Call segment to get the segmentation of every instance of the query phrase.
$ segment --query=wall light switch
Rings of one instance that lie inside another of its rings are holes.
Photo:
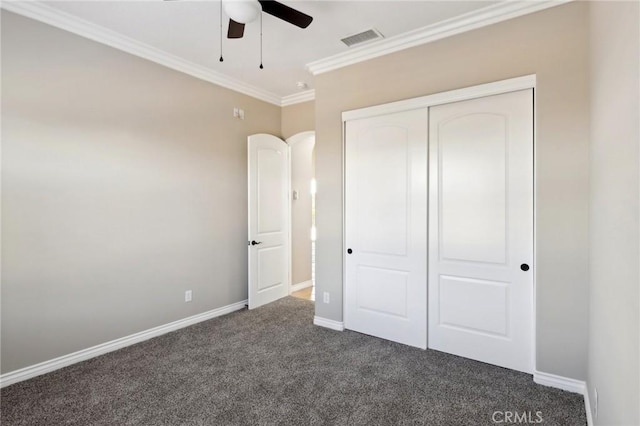
[[[242,120],[244,120],[245,116],[245,111],[242,109],[238,107],[234,107],[233,110],[233,117]]]
[[[185,290],[185,302],[191,302],[192,300],[192,292],[191,290],[187,290],[186,292]]]
[[[298,191],[296,190],[294,190],[292,196],[293,200],[297,200],[299,197]]]

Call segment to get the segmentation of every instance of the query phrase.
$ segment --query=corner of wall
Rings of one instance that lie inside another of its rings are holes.
[[[281,133],[284,140],[296,134],[304,131],[315,130],[315,101],[309,101],[281,107]]]

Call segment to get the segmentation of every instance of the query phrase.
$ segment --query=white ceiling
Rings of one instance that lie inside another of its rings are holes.
[[[224,62],[220,63],[220,3],[216,1],[162,1],[158,0],[136,1],[88,1],[47,1],[46,5],[98,25],[215,72],[270,93],[278,97],[293,95],[300,91],[295,84],[301,80],[313,89],[313,77],[306,69],[306,64],[349,51],[340,39],[373,27],[388,38],[463,15],[500,2],[496,1],[329,1],[285,0],[281,2],[312,16],[314,20],[307,29],[301,29],[267,14],[263,14],[263,56],[264,70],[259,70],[260,58],[259,21],[246,24],[244,39],[230,40],[226,38],[227,18],[223,11],[223,46]]]

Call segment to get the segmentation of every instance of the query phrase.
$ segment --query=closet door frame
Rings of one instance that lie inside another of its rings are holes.
[[[343,282],[342,295],[342,300],[346,301],[346,285],[347,281],[346,270],[347,255],[346,250],[346,150],[346,122],[353,120],[436,106],[455,102],[468,100],[528,89],[533,89],[533,127],[534,131],[533,140],[534,157],[533,176],[534,187],[533,192],[533,265],[532,269],[533,275],[532,314],[531,346],[533,371],[537,372],[536,351],[536,315],[537,265],[536,256],[537,240],[536,236],[537,224],[536,208],[537,204],[537,187],[536,183],[537,169],[537,149],[536,136],[537,121],[536,82],[536,74],[523,76],[439,93],[405,100],[342,112],[342,187],[343,191],[342,234],[343,238],[342,275]],[[345,318],[346,304],[343,302],[343,318]]]

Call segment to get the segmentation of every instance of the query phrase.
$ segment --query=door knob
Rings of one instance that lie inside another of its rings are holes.
[[[347,251],[348,254],[352,254],[352,252],[353,252],[351,248],[348,248]]]
[[[252,247],[253,246],[263,243],[261,242],[257,242],[254,240],[252,240],[251,243]]]
[[[528,271],[529,269],[529,265],[525,263],[523,263],[522,265],[521,263],[520,269],[523,271]]]

